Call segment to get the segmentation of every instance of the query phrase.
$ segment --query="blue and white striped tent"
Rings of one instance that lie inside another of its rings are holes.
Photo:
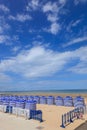
[[[0,105],[4,104],[3,103],[3,100],[1,96],[0,98]]]
[[[23,101],[24,100],[27,100],[28,98],[28,96],[22,96]]]
[[[74,107],[84,107],[85,105],[84,98],[80,96],[77,96],[77,97],[73,99]]]
[[[67,106],[72,107],[73,105],[73,98],[69,96],[66,96],[64,99],[64,106]]]
[[[9,105],[9,106],[16,107],[16,100],[10,100]]]
[[[40,99],[40,104],[47,104],[47,98],[45,96],[41,96]]]
[[[26,100],[25,109],[33,110],[36,110],[36,101],[34,100],[30,101],[29,99],[27,102]]]
[[[34,96],[30,95],[32,96],[28,96],[27,99],[32,101],[33,99],[34,101]]]
[[[63,100],[64,99],[60,96],[58,96],[55,98],[55,102],[56,106],[63,106],[64,105]]]
[[[34,99],[38,105],[40,102],[40,97],[38,96],[34,96]]]
[[[3,102],[2,105],[4,105],[8,106],[9,105],[9,101],[5,99],[1,101]]]
[[[24,109],[25,107],[25,100],[17,100],[16,103],[16,107]]]
[[[47,99],[47,104],[49,105],[53,105],[54,103],[54,97],[52,96],[48,96]]]

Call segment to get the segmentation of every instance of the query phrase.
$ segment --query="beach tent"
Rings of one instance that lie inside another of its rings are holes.
[[[67,96],[63,99],[64,101],[64,106],[67,106],[72,107],[73,105],[73,98],[69,96]]]
[[[40,104],[47,104],[47,98],[45,96],[41,96],[40,99]]]
[[[63,106],[64,105],[63,100],[64,99],[60,96],[57,96],[55,99],[55,104],[58,106]]]
[[[53,105],[54,103],[54,97],[52,96],[48,96],[47,99],[47,104],[49,105]]]

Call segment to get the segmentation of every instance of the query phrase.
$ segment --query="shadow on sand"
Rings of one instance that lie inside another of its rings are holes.
[[[82,124],[75,129],[73,130],[87,130],[87,121],[84,121],[86,122]]]

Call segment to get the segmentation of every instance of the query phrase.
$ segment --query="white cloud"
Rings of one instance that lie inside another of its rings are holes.
[[[43,7],[43,12],[54,12],[52,13],[56,12],[57,14],[58,10],[59,10],[56,2],[52,3],[53,2],[50,2],[46,3]]]
[[[4,44],[2,43],[6,44],[10,44],[10,40],[11,40],[10,36],[6,35],[0,35],[0,44]]]
[[[10,29],[10,25],[3,22],[3,25],[1,22],[0,29],[0,34],[2,34]]]
[[[81,3],[84,4],[87,2],[87,0],[74,0],[74,4],[77,5]]]
[[[11,78],[7,75],[3,73],[0,73],[0,82],[4,82],[11,81]]]
[[[47,18],[47,20],[51,22],[51,23],[50,27],[44,29],[44,31],[46,31],[53,34],[54,35],[55,35],[59,32],[61,28],[59,22],[58,23],[59,18],[58,15],[60,7],[58,7],[58,3],[56,2],[49,2],[45,4],[42,9],[45,14],[46,12]]]
[[[18,51],[21,47],[20,46],[16,46],[12,48],[12,52],[14,52],[14,53]]]
[[[11,39],[9,35],[9,31],[11,28],[11,27],[6,21],[5,17],[4,16],[0,16],[0,44],[3,44],[7,45],[11,44]]]
[[[3,33],[1,34],[0,35],[0,44],[8,45],[12,45],[14,42],[17,43],[19,42],[19,37],[16,35],[12,35],[14,36],[7,35]]]
[[[75,39],[71,40],[71,41],[63,45],[63,47],[65,47],[78,43],[82,42],[87,41],[87,36],[83,36],[85,37],[79,37]]]
[[[52,23],[50,27],[48,28],[44,28],[43,30],[52,34],[55,35],[59,32],[61,28],[60,29],[60,25],[56,23]]]
[[[74,52],[73,57],[75,57],[79,58],[80,62],[79,62],[74,66],[72,68],[72,66],[67,70],[70,71],[71,71],[75,73],[86,74],[87,74],[87,47],[81,47],[81,48],[75,51]]]
[[[27,7],[26,5],[26,10],[29,11],[35,10],[39,8],[40,4],[39,5],[39,0],[31,0],[30,2],[29,0]]]
[[[60,24],[58,20],[59,20],[59,11],[63,10],[63,6],[66,4],[66,0],[61,0],[54,2],[55,1],[50,2],[52,1],[46,2],[41,2],[38,0],[32,0],[28,2],[28,6],[26,8],[27,11],[37,10],[41,10],[47,17],[47,20],[52,24],[50,26],[44,29],[43,30],[47,32],[52,33],[54,35],[55,35],[59,32],[61,28]],[[32,30],[29,31],[32,32]],[[56,30],[55,28],[56,26]]]
[[[73,31],[71,30],[80,24],[79,23],[83,20],[81,19],[77,19],[76,21],[72,20],[68,25],[66,28],[66,29],[69,33]]]
[[[80,67],[79,68],[80,72],[83,73],[83,74],[87,72],[87,46],[82,48],[80,48],[74,51],[68,52],[70,51],[62,52],[55,52],[51,50],[45,48],[41,46],[37,46],[39,47],[34,47],[29,50],[25,50],[19,53],[16,57],[12,57],[6,60],[2,60],[0,64],[0,73],[7,72],[16,73],[24,77],[30,78],[34,78],[47,76],[51,76],[61,71],[72,71],[78,73],[79,73],[78,69],[77,68],[78,66],[82,66]],[[78,61],[73,67],[69,65],[67,69],[66,66],[67,65],[73,61],[71,60],[76,60],[74,59],[78,59]]]
[[[61,30],[59,29],[61,29],[59,24],[57,23],[55,23],[53,22],[50,27],[50,28],[47,29],[47,31],[55,35]]]
[[[87,64],[87,61],[86,63],[82,62],[83,63],[80,63],[74,67],[72,67],[69,69],[67,70],[69,71],[73,71],[71,72],[82,74],[87,74],[87,66],[86,68]]]
[[[51,23],[50,27],[43,29],[47,32],[49,32],[55,35],[60,31],[61,27],[59,23],[57,22],[59,18],[58,19],[57,13],[52,13],[54,14],[49,13],[47,16],[47,20],[51,22]]]
[[[27,15],[23,14],[18,14],[15,16],[9,15],[9,19],[11,20],[15,20],[20,22],[24,22],[32,19],[32,17],[31,16],[26,14]]]
[[[60,71],[66,62],[67,60],[67,58],[69,54],[69,51],[68,53],[60,54],[54,52],[50,50],[46,50],[45,48],[41,47],[35,47],[30,50],[21,52],[17,57],[12,57],[11,59],[2,61],[0,65],[0,71],[10,71],[16,73],[18,73],[26,77],[37,77],[50,76],[57,72],[58,71]]]
[[[72,27],[73,25],[74,27],[78,25],[81,21],[81,19],[80,19],[76,20],[76,21],[72,23]]]
[[[16,20],[16,17],[15,17],[11,15],[9,15],[9,19],[12,20]]]
[[[2,10],[4,12],[9,12],[10,11],[9,8],[2,4],[0,6],[0,10]]]
[[[23,22],[29,20],[31,20],[33,18],[29,15],[18,14],[16,18],[17,18],[18,21]]]
[[[48,14],[47,16],[47,20],[51,22],[56,22],[58,19],[57,14]]]
[[[43,45],[43,42],[41,41],[35,40],[31,43],[35,46],[38,46]]]
[[[50,43],[44,43],[44,42],[43,38],[38,35],[37,37],[33,39],[32,45],[35,46],[41,46],[45,48],[48,48],[50,45]],[[36,39],[39,38],[41,39]]]
[[[0,34],[4,34],[8,32],[9,31],[11,27],[6,21],[6,20],[4,16],[0,16]]]
[[[59,3],[63,5],[65,5],[67,0],[59,0]]]

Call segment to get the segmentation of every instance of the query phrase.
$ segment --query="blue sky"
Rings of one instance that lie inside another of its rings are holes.
[[[35,90],[39,89],[40,90],[45,89],[43,90],[56,89],[86,89],[87,79],[87,0],[17,0],[19,1],[11,0],[12,1],[6,0],[0,0],[0,91],[6,91]]]

